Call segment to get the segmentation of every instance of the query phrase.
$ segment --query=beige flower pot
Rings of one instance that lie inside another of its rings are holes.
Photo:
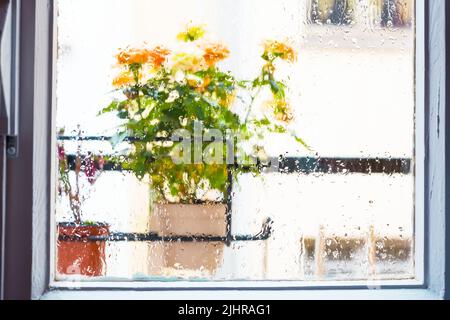
[[[198,235],[218,236],[225,237],[227,229],[226,220],[226,205],[222,204],[156,204],[150,222],[150,231],[155,232],[162,236],[193,236]],[[151,244],[149,255],[149,260],[150,268],[149,273],[153,275],[171,275],[178,276],[176,270],[183,274],[187,274],[198,275],[197,272],[204,273],[214,273],[221,264],[223,253],[224,243],[220,242],[160,242]]]

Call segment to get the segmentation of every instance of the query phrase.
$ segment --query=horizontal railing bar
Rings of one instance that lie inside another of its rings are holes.
[[[356,173],[367,174],[411,174],[411,159],[401,158],[396,159],[392,158],[320,158],[298,157],[287,157],[280,160],[279,171],[282,173],[294,173],[298,172],[303,173],[315,173],[338,174]]]
[[[184,242],[220,242],[227,243],[230,239],[226,236],[198,235],[170,235],[164,236],[157,233],[135,233],[113,232],[108,235],[84,237],[75,235],[60,235],[58,238],[59,241],[68,242],[93,242],[100,241],[123,242],[165,242],[169,243]],[[231,235],[231,242],[262,241],[269,239],[272,233],[272,222],[270,218],[267,218],[263,224],[260,232],[255,235]]]
[[[57,140],[60,141],[108,141],[112,139],[112,137],[108,136],[57,136]],[[128,138],[124,138],[128,141],[135,141],[134,138],[126,137]]]
[[[314,173],[333,174],[353,174],[357,173],[364,174],[411,174],[412,170],[412,160],[405,158],[321,158],[299,157],[286,157],[281,159],[275,171],[282,173],[299,173],[310,174]],[[103,166],[103,171],[126,171],[121,164],[110,161],[106,161]],[[76,155],[67,155],[69,166],[72,171],[76,168]],[[244,171],[250,167],[243,165],[241,167]],[[260,166],[264,169],[264,164]],[[270,163],[276,163],[275,160]],[[235,167],[240,165],[236,164]]]
[[[60,141],[86,142],[109,142],[113,140],[113,137],[109,136],[57,136],[57,140]],[[152,141],[161,142],[170,142],[168,141],[178,142],[190,140],[195,140],[193,139],[182,138],[180,137],[177,139],[172,139],[164,137],[155,137]],[[124,142],[135,142],[144,141],[143,139],[135,137],[126,137],[121,140]],[[210,142],[215,142],[216,140],[213,136],[209,139],[205,139],[202,137],[197,137],[196,140],[200,140],[207,143]],[[226,141],[226,139],[223,140]]]
[[[412,160],[408,158],[351,158],[329,157],[323,158],[301,157],[283,157],[279,163],[278,170],[281,173],[324,173],[328,174],[351,173],[356,173],[369,174],[373,173],[394,174],[410,174],[412,171]],[[58,136],[57,139],[61,141],[109,141],[113,138],[109,136]],[[106,162],[102,170],[109,171],[124,171],[121,165],[111,162]],[[75,155],[68,155],[70,167],[73,171],[75,167]],[[134,142],[141,140],[135,137],[127,137],[122,141],[129,142]],[[170,141],[168,138],[156,138],[155,141],[163,142]],[[275,160],[270,163],[276,163]],[[210,142],[214,142],[213,138]],[[240,167],[245,169],[245,166]]]
[[[101,241],[126,242],[130,241],[143,242],[173,242],[171,243],[180,242],[227,242],[227,237],[223,236],[175,236],[161,236],[157,234],[121,233],[112,233],[108,236],[94,236],[86,237],[68,236],[60,236],[59,241],[84,241],[86,240],[90,242]],[[263,235],[259,236],[243,235],[232,236],[232,241],[253,241],[266,240],[271,236]]]

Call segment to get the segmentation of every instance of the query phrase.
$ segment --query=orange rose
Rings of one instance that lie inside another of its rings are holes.
[[[147,49],[128,48],[122,51],[117,55],[117,59],[119,63],[120,64],[124,65],[137,64],[144,64],[148,62],[149,62],[151,55],[150,56],[150,51]]]
[[[152,50],[148,52],[150,61],[154,68],[160,68],[162,64],[164,64],[166,60],[168,55],[171,53],[170,50],[160,46],[157,46]]]
[[[210,44],[204,47],[204,54],[203,56],[208,66],[210,67],[221,61],[225,59],[229,56],[230,52],[228,48],[221,44],[217,43],[218,44]]]

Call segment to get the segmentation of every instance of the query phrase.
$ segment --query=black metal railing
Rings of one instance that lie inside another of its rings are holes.
[[[260,232],[254,235],[228,235],[223,236],[201,235],[187,235],[183,236],[177,235],[160,235],[157,233],[134,233],[114,232],[106,236],[95,236],[83,237],[74,235],[70,236],[67,235],[59,236],[60,241],[98,241],[133,242],[220,242],[229,243],[239,241],[239,242],[254,241],[261,241],[269,239],[272,233],[272,222],[270,218],[267,218],[263,223],[262,227]]]
[[[277,167],[271,167],[271,169],[283,174],[299,173],[306,174],[320,173],[325,174],[411,174],[412,170],[412,160],[407,158],[344,158],[282,157],[277,159],[272,159],[269,163],[276,163]],[[226,202],[227,206],[226,219],[226,236],[202,235],[174,235],[166,236],[155,233],[135,233],[113,232],[107,236],[94,236],[85,238],[81,238],[76,236],[60,236],[59,241],[128,241],[159,242],[223,242],[229,246],[232,242],[241,241],[261,241],[269,239],[272,234],[272,222],[270,218],[266,218],[262,225],[261,229],[256,235],[232,235],[232,197],[228,196]],[[103,136],[59,136],[58,141],[77,141],[81,142],[90,141],[110,141],[111,137]],[[102,170],[107,171],[125,171],[119,163],[108,161],[103,164]],[[70,170],[74,170],[76,166],[76,155],[67,155],[68,162]],[[233,178],[229,169],[228,195],[231,195]],[[128,137],[122,140],[128,142],[140,141],[138,138]],[[167,141],[167,139],[162,138],[157,141]]]

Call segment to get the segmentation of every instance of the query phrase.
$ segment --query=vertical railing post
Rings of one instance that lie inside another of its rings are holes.
[[[320,224],[318,237],[315,242],[315,261],[316,263],[315,274],[318,279],[322,279],[324,277],[325,273],[325,261],[326,249],[325,230],[323,225],[321,225]]]
[[[372,277],[376,275],[376,259],[377,261],[376,254],[376,236],[375,229],[373,225],[371,225],[369,229],[368,240],[368,254],[369,272],[369,276]]]

